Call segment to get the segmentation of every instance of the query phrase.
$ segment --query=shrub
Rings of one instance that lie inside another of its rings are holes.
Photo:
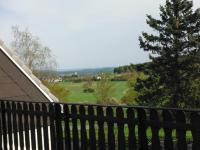
[[[86,88],[88,89],[84,89],[83,92],[86,93],[94,93],[96,91],[92,88]]]
[[[46,82],[46,83],[43,84],[47,86],[46,87],[50,90],[51,93],[55,95],[58,99],[62,101],[66,101],[66,100],[69,95],[70,91],[64,87],[60,85],[55,83],[56,84],[52,84],[51,82],[51,84]]]
[[[112,98],[115,92],[115,88],[113,83],[110,80],[110,76],[107,74],[102,74],[101,76],[101,80],[97,82],[97,84],[95,90],[95,95],[97,99],[97,103],[101,103],[108,104]]]

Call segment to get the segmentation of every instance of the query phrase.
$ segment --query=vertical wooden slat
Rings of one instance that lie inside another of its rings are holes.
[[[74,149],[77,150],[81,149],[84,150],[88,149],[95,150],[97,149],[102,150],[107,149],[105,139],[105,122],[107,123],[108,129],[108,149],[116,150],[114,126],[116,120],[117,123],[118,131],[118,149],[123,150],[127,149],[133,150],[137,150],[136,137],[135,132],[136,120],[138,124],[139,146],[139,150],[148,150],[147,135],[146,136],[147,127],[147,123],[150,123],[146,119],[146,111],[142,108],[137,108],[137,118],[135,118],[135,113],[133,108],[128,108],[126,112],[128,117],[124,119],[124,112],[122,107],[117,107],[116,112],[116,118],[114,117],[113,110],[110,106],[106,108],[106,116],[104,116],[104,110],[102,106],[97,106],[97,116],[95,116],[94,110],[94,106],[71,105],[71,115],[67,104],[63,105],[64,109],[61,109],[61,104],[36,104],[36,108],[34,111],[34,104],[23,102],[22,106],[20,102],[12,102],[12,107],[10,102],[1,101],[0,106],[0,149],[8,149],[9,144],[9,149],[13,149],[13,143],[16,150],[17,150],[19,145],[21,150],[25,149],[29,150],[31,145],[32,145],[31,149],[36,150],[36,137],[38,150],[42,150],[44,145],[44,149],[48,150],[50,146],[52,150]],[[199,112],[193,112],[190,117],[191,121],[191,126],[186,124],[186,119],[184,110],[174,110],[175,114],[172,114],[170,110],[164,109],[162,113],[163,122],[160,122],[160,117],[157,110],[150,108],[150,120],[152,135],[152,150],[161,150],[161,143],[159,135],[159,130],[161,125],[164,125],[164,146],[165,150],[171,150],[175,149],[173,143],[172,132],[174,128],[176,128],[177,142],[177,148],[180,150],[187,150],[186,133],[186,126],[188,131],[190,126],[191,128],[193,140],[192,150],[199,150],[200,146],[200,117]],[[124,130],[125,123],[128,123],[128,146],[126,142]],[[70,127],[70,118],[72,118],[73,148],[71,144]],[[97,121],[98,125],[98,149],[96,146],[97,142],[96,140],[95,121]],[[89,135],[87,135],[87,125],[86,127],[87,116],[89,123]],[[31,144],[29,137],[29,130],[31,130]],[[65,119],[63,122],[63,117],[62,110],[64,110]],[[48,125],[50,125],[50,138],[48,132]],[[88,109],[88,117],[86,114],[86,106]],[[65,125],[65,131],[63,131],[63,125]],[[35,133],[35,129],[37,129],[37,137]],[[65,145],[64,147],[63,138],[65,139]],[[78,119],[80,119],[80,127],[78,122]],[[79,136],[79,129],[80,128],[80,139]],[[44,136],[42,139],[42,131]],[[51,139],[51,146],[49,142]],[[173,120],[174,116],[176,120]],[[3,137],[3,143],[1,142]],[[19,140],[18,137],[18,132],[19,134]],[[46,107],[49,106],[49,109]]]
[[[71,106],[72,120],[72,128],[73,142],[73,149],[79,150],[79,138],[78,133],[77,120],[76,115],[77,117],[77,107],[74,105]]]
[[[95,124],[94,117],[95,117],[94,113],[94,109],[93,106],[89,105],[91,106],[88,106],[88,110],[89,120],[89,144],[90,150],[96,150],[97,149],[96,146],[96,139]]]
[[[100,106],[98,106],[97,109],[98,125],[98,145],[99,149],[105,149],[106,145],[105,144],[105,135],[104,126],[104,122],[103,117],[104,119],[103,108]]]
[[[43,125],[43,130],[44,144],[44,148],[45,150],[49,150],[49,140],[48,127],[47,122],[48,124],[47,119],[47,108],[45,103],[42,104],[42,108],[43,118],[42,117]]]
[[[70,150],[71,148],[71,135],[70,132],[71,134],[70,128],[70,124],[69,113],[69,109],[67,104],[65,104],[64,107],[65,123],[65,148],[66,150]]]
[[[89,149],[87,148],[88,144],[87,138],[86,125],[86,119],[84,118],[86,114],[85,109],[85,108],[82,104],[79,108],[80,116],[81,116],[80,120],[81,124],[81,150],[85,150]]]
[[[178,150],[187,150],[186,135],[186,130],[184,129],[178,129],[176,130],[177,136],[177,141],[178,139],[177,144]],[[183,111],[177,111],[176,114],[176,121],[178,124],[182,124],[184,126],[186,124],[186,120],[185,115]]]
[[[172,150],[174,149],[172,135],[172,129],[169,127],[164,127],[165,138],[164,142],[165,150]],[[163,119],[166,125],[167,124],[172,123],[173,119],[171,113],[167,110],[163,110]]]
[[[146,132],[147,128],[146,121],[146,113],[144,109],[140,108],[137,109],[138,119],[138,128],[139,144],[139,150],[148,150],[148,145]]]
[[[124,117],[124,113],[122,107],[117,107],[116,111],[118,122],[117,124],[118,128],[118,149],[121,150],[125,150],[126,145],[124,131],[124,122],[123,124]]]
[[[29,132],[29,124],[28,115],[29,117],[28,112],[28,107],[26,102],[23,103],[24,117],[24,124],[25,138],[25,144],[26,150],[29,150],[30,149],[30,145]]]
[[[42,150],[42,142],[43,144],[42,138],[42,134],[41,130],[42,132],[41,127],[41,116],[40,112],[41,114],[40,104],[36,103],[35,107],[36,113],[36,122],[37,136],[37,141],[38,149],[41,150]]]
[[[127,111],[128,127],[129,129],[128,138],[128,142],[129,150],[136,150],[137,148],[136,141],[135,126],[135,114],[133,108],[128,108]]]
[[[50,132],[51,146],[51,150],[59,150],[57,149],[56,140],[56,136],[55,121],[55,110],[53,104],[50,103],[49,106],[50,120]]]
[[[16,109],[17,111],[16,107],[16,103],[14,102],[12,102],[12,106],[13,116],[13,128],[14,142],[15,150],[18,150],[18,129],[17,120],[17,116]]]
[[[12,132],[12,124],[11,117],[12,113],[11,115],[11,109],[10,102],[7,102],[7,119],[8,127],[7,125],[8,129],[8,134],[9,146],[11,150],[13,149],[13,145]]]
[[[111,150],[115,150],[115,141],[114,128],[114,124],[113,119],[114,121],[113,111],[112,107],[107,107],[106,112],[106,116],[109,118],[107,122],[108,128],[108,149]]]
[[[29,103],[30,118],[30,123],[31,137],[31,142],[32,150],[36,149],[36,137],[35,128],[36,130],[35,124],[35,120],[34,105],[31,103]]]
[[[152,137],[152,150],[161,150],[159,135],[159,128],[156,123],[160,124],[159,123],[159,119],[157,111],[155,109],[151,109],[150,112],[150,120],[154,122],[154,123],[155,124],[151,125]]]
[[[192,130],[191,129],[193,138],[192,150],[199,150],[200,146],[200,127],[199,129],[200,125],[200,115],[198,113],[194,112],[193,112],[190,117],[191,118]]]
[[[56,136],[57,148],[58,150],[62,150],[64,145],[63,144],[63,134],[62,123],[61,108],[60,104],[55,104],[55,114],[56,128]]]
[[[3,140],[4,144],[2,145],[4,145],[4,149],[7,150],[7,127],[6,116],[6,112],[5,108],[6,110],[5,106],[5,102],[3,101],[1,101],[2,116],[2,124],[3,136]]]
[[[21,103],[19,103],[17,104],[18,114],[18,122],[19,132],[20,146],[21,150],[25,149],[24,148],[24,137],[23,133],[24,129],[23,125],[23,121],[22,116],[23,118],[22,113],[22,107]]]
[[[2,139],[3,134],[2,121],[2,112],[1,103],[0,106],[0,149],[3,149],[3,145],[2,141],[3,137]]]

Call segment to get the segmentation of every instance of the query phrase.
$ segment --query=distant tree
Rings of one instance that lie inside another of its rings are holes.
[[[144,73],[136,72],[137,71],[133,72],[132,72],[128,79],[127,84],[128,84],[128,88],[121,100],[123,102],[121,103],[128,104],[137,104],[138,92],[133,89],[133,88],[135,85],[137,81],[137,79],[145,79],[145,77]]]
[[[83,88],[83,90],[86,94],[88,92],[89,93],[93,93],[94,92],[93,83],[93,77],[91,76],[86,76],[84,79],[85,83],[84,81]]]
[[[28,68],[30,68],[37,76],[47,77],[47,75],[53,75],[52,71],[56,69],[57,68],[57,64],[55,58],[53,57],[51,49],[47,47],[42,45],[38,37],[34,36],[28,29],[22,30],[17,26],[13,26],[12,29],[13,37],[12,46],[15,51],[19,56],[20,58]]]
[[[43,81],[45,82],[43,82],[44,84],[51,92],[53,94],[61,101],[66,102],[68,99],[68,97],[70,93],[70,91],[61,85],[57,83],[51,83]]]
[[[114,73],[117,74],[127,73],[136,71],[141,72],[146,72],[147,71],[149,66],[151,62],[145,62],[147,63],[136,64],[132,64],[124,66],[122,66],[114,68]]]
[[[13,37],[12,46],[15,51],[19,56],[26,66],[31,69],[36,76],[40,79],[59,100],[66,100],[68,95],[69,95],[69,91],[63,87],[58,84],[55,84],[54,81],[59,78],[58,77],[56,72],[57,64],[55,58],[53,57],[51,49],[47,47],[42,45],[38,37],[32,35],[32,34],[28,29],[22,30],[17,26],[13,26],[12,29]]]
[[[150,58],[152,62],[150,66],[150,69],[147,74],[148,78],[144,80],[139,79],[135,87],[135,88],[140,94],[138,100],[139,103],[143,105],[183,107],[199,107],[200,105],[199,93],[200,89],[200,84],[194,81],[199,81],[200,75],[200,9],[193,11],[193,5],[192,1],[186,0],[166,0],[166,4],[164,6],[160,6],[160,19],[156,19],[149,15],[147,15],[147,23],[153,30],[156,34],[150,34],[143,32],[139,39],[140,43],[140,47],[146,51],[150,52]]]
[[[95,90],[95,95],[97,99],[97,103],[102,104],[114,104],[118,103],[113,97],[115,93],[115,88],[114,84],[110,81],[110,76],[107,74],[101,74],[100,77],[101,77],[100,81],[97,81],[97,84]]]

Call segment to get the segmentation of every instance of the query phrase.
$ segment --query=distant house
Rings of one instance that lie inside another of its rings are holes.
[[[96,78],[97,80],[101,80],[101,76],[97,76]]]
[[[63,81],[62,77],[59,77],[55,79],[54,82],[55,83],[62,82]]]
[[[29,69],[18,59],[16,54],[12,51],[7,48],[1,40],[0,43],[0,99],[4,100],[25,101],[46,102],[55,102],[59,100],[52,94],[50,92],[41,82],[40,80],[33,75],[30,69]]]

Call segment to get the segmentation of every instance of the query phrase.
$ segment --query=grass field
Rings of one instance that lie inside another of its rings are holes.
[[[96,103],[96,98],[94,94],[95,93],[84,93],[83,90],[83,86],[84,82],[77,83],[69,82],[61,82],[59,84],[69,90],[70,92],[69,96],[64,99],[65,102],[70,102],[87,103]],[[123,96],[127,89],[128,88],[127,83],[126,81],[113,81],[113,83],[115,87],[115,92],[114,97],[118,100],[120,100]],[[93,82],[93,86],[95,87],[96,86],[96,82]]]

